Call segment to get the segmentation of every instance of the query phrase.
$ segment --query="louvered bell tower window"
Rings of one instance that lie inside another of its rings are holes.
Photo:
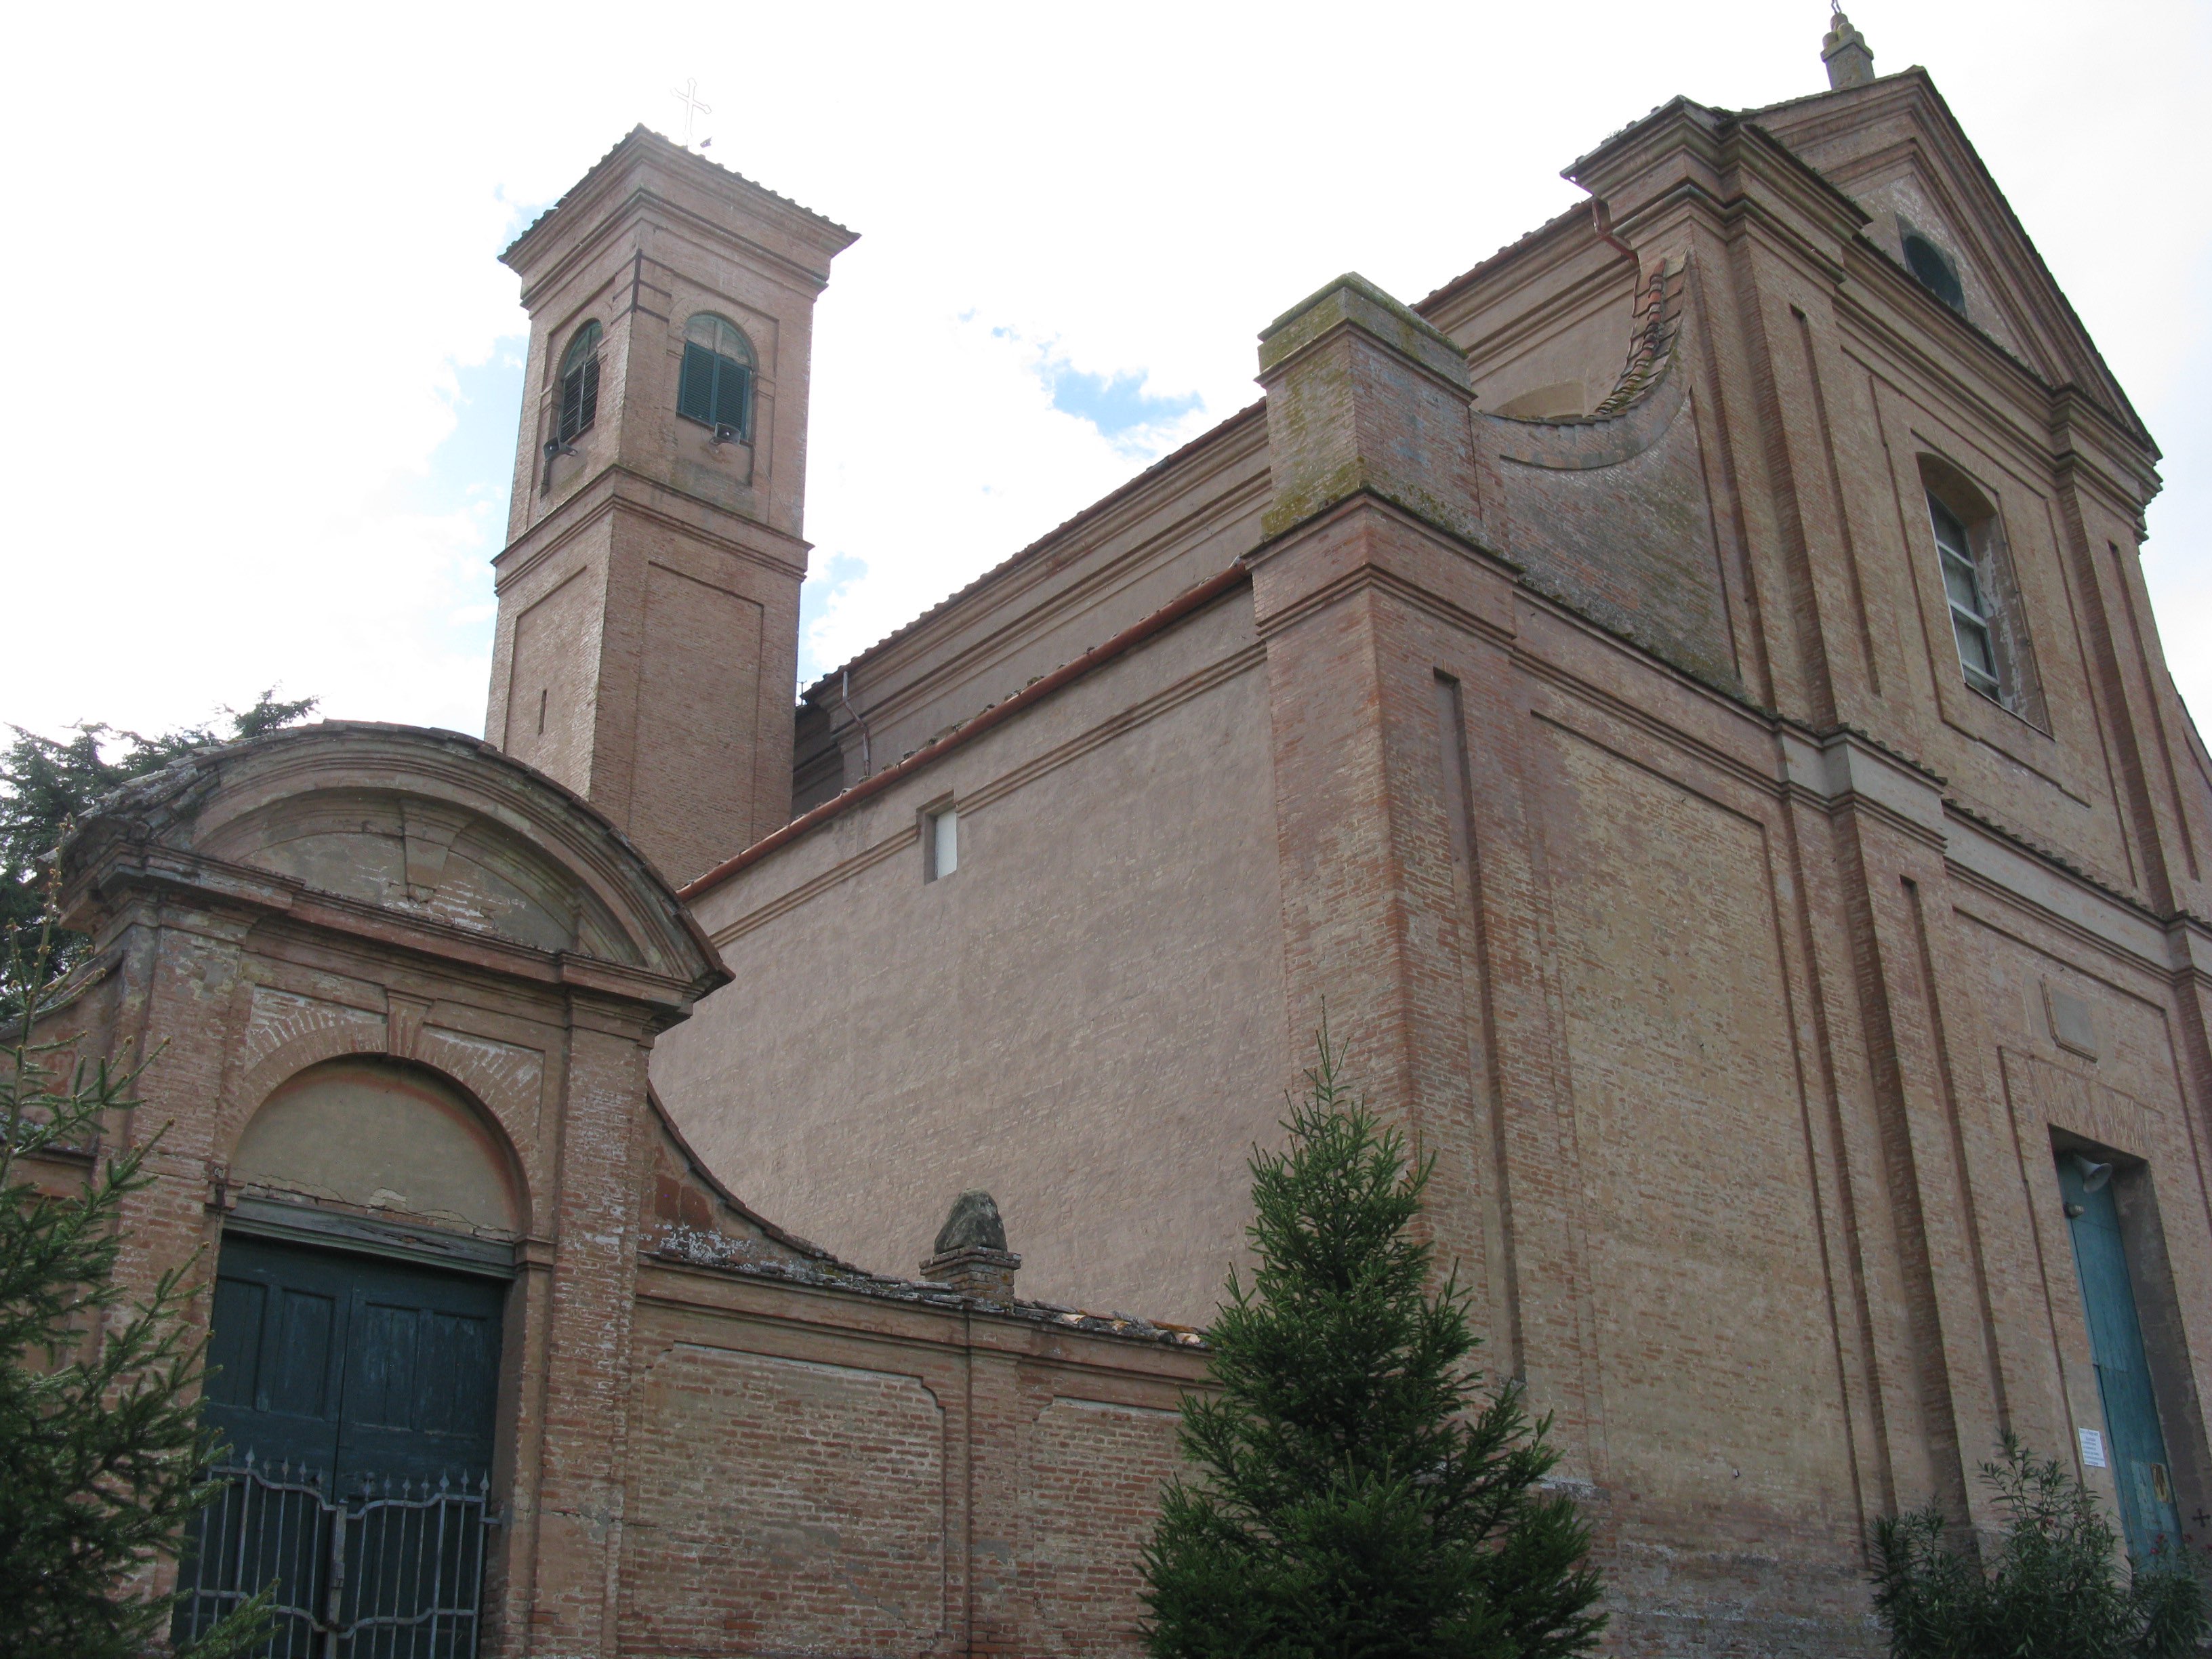
[[[1967,528],[1959,518],[1931,495],[1928,503],[1963,674],[1968,684],[1992,698],[2002,700],[1998,658],[1990,605]]]
[[[750,442],[755,356],[749,342],[736,325],[714,313],[697,313],[687,324],[678,404],[679,416],[714,428],[718,437]]]
[[[598,349],[604,334],[600,324],[591,320],[578,330],[562,357],[559,378],[560,406],[557,429],[558,441],[564,446],[594,424],[599,373]]]

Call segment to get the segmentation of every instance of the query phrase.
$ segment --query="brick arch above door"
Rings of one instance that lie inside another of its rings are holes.
[[[529,1192],[520,1161],[495,1119],[450,1079],[420,1062],[379,1055],[341,1055],[301,1069],[264,1099],[240,1136],[232,1160],[232,1181],[241,1188],[285,1194],[361,1212],[382,1212],[479,1237],[520,1237],[528,1231]]]
[[[441,1027],[426,1018],[425,1005],[393,994],[386,1012],[257,986],[236,1071],[227,1090],[225,1146],[234,1150],[260,1106],[297,1075],[315,1066],[344,1056],[382,1055],[417,1062],[453,1084],[495,1123],[523,1172],[533,1184],[544,1179],[541,1159],[548,1065],[544,1051],[477,1033]]]

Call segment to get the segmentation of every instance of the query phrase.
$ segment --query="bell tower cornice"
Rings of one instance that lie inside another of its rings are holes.
[[[530,307],[533,291],[556,274],[553,267],[576,253],[579,241],[599,245],[627,231],[641,218],[663,216],[670,222],[732,239],[755,253],[783,264],[818,289],[827,283],[830,259],[858,240],[858,234],[639,125],[631,131],[550,209],[538,217],[499,257],[525,280],[524,304]]]

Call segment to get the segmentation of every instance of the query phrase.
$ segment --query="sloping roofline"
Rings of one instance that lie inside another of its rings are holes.
[[[191,848],[204,831],[204,815],[211,802],[283,778],[291,793],[306,795],[322,788],[386,787],[436,799],[442,781],[456,805],[502,824],[556,863],[586,878],[639,949],[641,966],[695,1000],[732,978],[696,915],[639,848],[600,809],[558,781],[479,738],[447,729],[371,721],[329,720],[276,728],[181,757],[99,799],[56,852],[70,886],[117,847]],[[651,965],[654,950],[662,951],[664,966]]]
[[[1907,82],[1924,90],[1950,136],[1956,139],[2051,292],[2055,295],[2118,406],[2119,422],[2157,456],[2156,443],[1987,167],[1925,69],[1916,64],[1857,88],[1830,89],[1744,110],[1731,110],[1676,95],[1617,130],[1563,168],[1561,176],[1587,191],[1579,176],[1597,157],[1667,118],[1686,112],[1722,134],[1738,125],[1753,129],[1822,191],[1848,206],[1863,223],[1865,215],[1857,202],[1762,123],[1759,118],[1822,101],[1863,96],[1871,88],[1895,89]],[[821,676],[801,692],[802,701],[825,690],[839,676],[872,659],[1069,535],[1264,410],[1264,397],[1237,411]],[[1594,192],[1437,287],[1411,307],[1425,316],[1547,237],[1559,234],[1602,205]],[[1965,325],[2011,359],[2014,355],[1963,318]],[[1593,220],[1594,229],[1605,235],[1603,224]]]
[[[827,671],[799,693],[803,701],[827,690],[838,676],[896,644],[938,617],[1006,574],[1050,549],[1071,533],[1121,503],[1172,468],[1216,442],[1235,428],[1259,417],[1264,410],[1265,397],[1253,401],[1181,446],[1031,542],[836,666]]]
[[[2157,456],[2156,442],[2063,288],[2056,278],[1994,175],[1926,69],[1916,64],[1855,87],[1831,89],[1733,112],[1732,118],[1764,127],[1763,118],[1823,102],[1864,100],[1878,89],[1891,92],[1908,83],[1923,91],[1948,135],[1958,144],[2003,217],[2006,227],[2016,236],[2050,294],[2054,296],[2105,383],[2102,389],[2116,400],[2122,423]],[[1790,142],[1778,132],[1774,137],[1787,149]]]

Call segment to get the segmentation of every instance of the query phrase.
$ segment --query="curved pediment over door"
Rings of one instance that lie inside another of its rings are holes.
[[[576,951],[604,960],[643,966],[642,953],[604,897],[541,848],[499,821],[450,801],[397,789],[335,788],[281,799],[234,819],[200,845],[203,853],[297,879],[310,887],[548,951]]]
[[[636,848],[588,804],[562,787],[482,742],[455,733],[396,726],[332,722],[278,732],[187,758],[118,793],[88,821],[68,848],[69,864],[82,869],[106,856],[146,860],[155,848],[233,869],[263,872],[307,891],[539,951],[585,957],[654,975],[691,1000],[727,978],[712,947],[667,884]]]

